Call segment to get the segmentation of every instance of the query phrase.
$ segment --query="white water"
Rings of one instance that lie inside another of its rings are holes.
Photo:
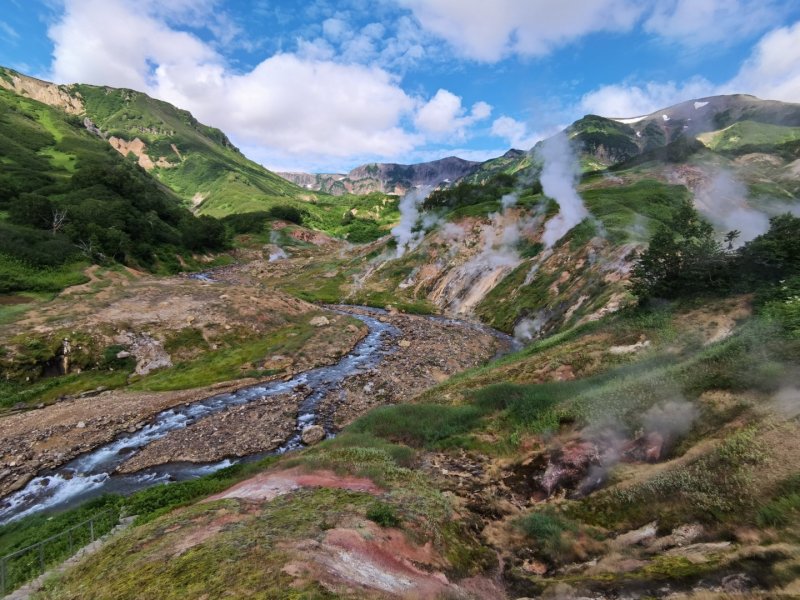
[[[124,434],[111,442],[76,458],[53,471],[35,477],[22,489],[0,500],[0,525],[37,512],[74,505],[89,498],[110,492],[129,493],[157,483],[194,478],[213,472],[232,464],[229,459],[205,465],[189,464],[169,464],[128,475],[116,474],[116,469],[133,455],[149,444],[173,431],[184,428],[200,419],[229,408],[263,398],[288,392],[300,386],[306,386],[313,391],[301,403],[295,434],[275,453],[282,453],[301,447],[300,435],[303,428],[315,423],[317,404],[346,377],[375,366],[386,353],[393,351],[394,345],[390,343],[400,333],[395,327],[370,316],[347,313],[365,323],[370,330],[367,336],[336,364],[307,371],[287,381],[274,381],[207,398],[187,406],[166,410],[156,415],[151,422],[135,432]]]
[[[0,525],[34,513],[73,506],[104,493],[128,494],[156,484],[191,479],[212,473],[242,460],[257,458],[263,454],[233,460],[227,459],[208,464],[172,463],[130,474],[115,473],[117,468],[144,447],[173,431],[181,429],[203,418],[231,407],[287,392],[302,386],[312,390],[299,407],[295,432],[274,454],[281,454],[302,447],[301,433],[304,428],[317,422],[317,405],[331,391],[337,389],[345,378],[374,368],[385,355],[396,350],[395,341],[401,333],[393,325],[382,322],[374,316],[333,309],[363,321],[370,328],[367,336],[336,364],[307,371],[287,381],[273,381],[210,397],[186,406],[166,410],[156,415],[147,425],[132,433],[122,434],[113,441],[76,458],[52,471],[36,476],[22,489],[0,500]],[[432,320],[491,332],[515,351],[521,347],[512,338],[479,324],[438,317],[427,317]],[[368,310],[375,315],[386,312],[375,309]],[[329,424],[321,423],[329,430]]]

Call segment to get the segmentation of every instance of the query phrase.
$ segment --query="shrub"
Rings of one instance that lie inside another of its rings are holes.
[[[449,437],[468,432],[476,426],[485,412],[476,406],[449,406],[433,404],[407,404],[403,405],[380,407],[363,416],[351,426],[351,431],[370,434],[374,436],[414,447],[432,447]]]
[[[287,205],[277,205],[270,208],[268,212],[270,218],[291,222],[301,226],[304,222],[305,212],[295,207]]]
[[[534,512],[519,518],[514,523],[514,527],[533,541],[536,547],[544,557],[552,562],[558,562],[570,553],[573,545],[572,540],[565,533],[577,533],[577,527],[571,522],[550,511],[545,512]]]
[[[366,516],[368,519],[376,523],[382,527],[396,527],[400,525],[401,520],[393,506],[383,502],[376,502],[367,509]]]

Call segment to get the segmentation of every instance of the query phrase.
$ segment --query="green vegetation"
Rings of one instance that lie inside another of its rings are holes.
[[[712,226],[701,218],[688,199],[674,215],[668,225],[661,225],[653,237],[648,248],[639,258],[633,270],[632,289],[642,300],[654,297],[665,298],[685,297],[702,293],[721,294],[735,289],[740,292],[751,291],[772,283],[784,277],[793,276],[800,272],[800,243],[796,234],[800,219],[789,214],[771,218],[769,231],[749,242],[737,251],[726,248],[716,240]],[[791,317],[794,301],[787,297],[785,306],[786,316]],[[725,238],[731,242],[738,237],[739,231],[731,231]]]
[[[254,375],[252,370],[243,370],[242,366],[257,362],[270,354],[291,354],[303,346],[315,332],[315,328],[304,321],[298,321],[268,334],[262,338],[251,340],[233,340],[229,347],[206,351],[196,357],[177,363],[169,369],[158,371],[146,376],[132,384],[131,389],[159,391],[187,389]],[[168,343],[184,345],[191,344],[201,344],[193,330],[184,330]],[[259,372],[261,376],[271,374]]]
[[[383,502],[376,502],[367,509],[366,516],[369,520],[373,521],[383,527],[396,527],[400,525],[401,520],[393,506]]]
[[[670,185],[651,179],[645,179],[628,185],[620,185],[612,187],[599,187],[582,190],[581,194],[588,209],[604,226],[608,239],[614,243],[623,243],[629,241],[647,241],[661,225],[669,227],[675,214],[689,199],[688,189],[680,185]]]
[[[767,152],[783,154],[787,150],[796,146],[793,142],[800,141],[800,127],[790,127],[745,120],[733,124],[723,130],[700,136],[701,140],[709,147],[718,152],[735,155],[757,152]],[[790,149],[788,158],[793,158],[793,154]]]
[[[484,413],[478,406],[451,406],[431,404],[420,404],[416,405],[402,405],[377,408],[360,419],[351,426],[352,432],[365,433],[394,442],[416,447],[434,447],[445,439],[472,430]]]
[[[424,200],[423,205],[424,210],[432,210],[443,209],[451,211],[460,208],[482,204],[490,203],[499,207],[499,201],[501,197],[516,191],[517,177],[504,173],[499,173],[480,184],[475,184],[464,182],[450,188],[435,190]]]
[[[766,504],[759,509],[756,523],[761,527],[785,527],[796,522],[800,515],[800,473],[796,473],[781,483],[774,497]]]
[[[576,524],[561,516],[557,515],[551,510],[546,510],[542,512],[533,512],[517,519],[514,524],[515,528],[527,536],[544,559],[552,563],[559,563],[573,555],[576,541],[574,535],[578,530]]]
[[[594,115],[588,115],[573,123],[567,130],[567,134],[576,145],[582,148],[584,152],[592,154],[602,153],[606,164],[622,162],[639,154],[639,148],[635,141],[635,130],[628,125],[606,118]]]
[[[55,109],[0,89],[0,153],[4,158],[3,172],[0,176],[0,210],[7,211],[7,218],[0,222],[0,271],[3,275],[0,292],[23,290],[54,291],[82,280],[75,265],[81,261],[99,262],[117,261],[153,270],[173,271],[179,268],[174,254],[225,248],[227,243],[224,228],[212,218],[197,218],[179,206],[178,201],[136,166],[125,160],[104,141],[88,133],[79,122]]]

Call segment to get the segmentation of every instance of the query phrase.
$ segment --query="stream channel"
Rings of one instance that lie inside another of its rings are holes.
[[[0,525],[34,513],[67,509],[106,493],[128,494],[156,484],[197,478],[244,460],[254,460],[270,454],[281,454],[303,447],[300,434],[304,428],[317,423],[317,405],[330,391],[337,389],[346,378],[376,367],[385,355],[395,351],[401,331],[391,324],[380,320],[381,310],[352,307],[358,311],[343,310],[346,306],[332,309],[360,320],[369,328],[369,332],[352,350],[333,365],[319,367],[296,375],[288,380],[271,381],[212,396],[186,405],[165,410],[157,414],[143,427],[132,433],[123,433],[113,441],[87,452],[56,468],[41,472],[21,489],[0,499]],[[268,453],[204,464],[171,462],[130,474],[115,473],[116,469],[134,454],[157,439],[220,411],[266,397],[286,393],[302,385],[312,390],[299,407],[295,432],[281,447]],[[519,347],[509,336],[474,323],[436,317],[428,318],[490,332],[512,349]]]

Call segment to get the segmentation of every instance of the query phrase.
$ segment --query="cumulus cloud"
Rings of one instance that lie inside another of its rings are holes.
[[[585,113],[596,114],[608,117],[631,117],[649,114],[659,109],[693,98],[714,94],[715,86],[703,78],[695,78],[682,83],[671,82],[648,82],[641,84],[614,84],[601,87],[583,96],[580,102],[580,108]]]
[[[405,93],[397,76],[380,67],[361,64],[360,60],[374,53],[371,43],[385,32],[382,25],[373,22],[354,32],[343,19],[329,18],[322,23],[323,37],[309,41],[300,40],[297,53],[279,53],[266,59],[249,71],[236,72],[213,46],[189,32],[180,30],[174,23],[195,23],[204,11],[213,11],[217,0],[185,1],[164,4],[150,0],[65,0],[63,17],[48,30],[55,47],[51,77],[58,82],[81,82],[138,89],[191,111],[200,120],[223,129],[242,145],[256,151],[257,156],[303,156],[307,163],[323,158],[353,159],[362,156],[397,158],[413,151],[431,139],[465,139],[472,124],[488,117],[492,107],[481,101],[466,110],[459,97],[442,89],[429,101]],[[411,29],[394,41],[399,45],[391,50],[396,59],[413,50]],[[403,125],[411,121],[417,123],[418,132]]]
[[[714,84],[703,78],[697,77],[681,83],[671,82],[624,83],[603,86],[583,96],[579,104],[580,111],[611,117],[631,117],[647,114],[664,107],[690,99],[719,94],[744,93],[752,94],[765,99],[772,99],[790,102],[800,102],[800,21],[792,25],[775,29],[761,38],[736,75],[728,81],[721,84]]]
[[[623,31],[631,28],[642,12],[641,3],[630,0],[563,0],[557,3],[546,0],[496,0],[490,3],[480,0],[399,0],[400,4],[410,8],[424,28],[447,41],[458,52],[468,58],[486,62],[495,62],[512,54],[527,56],[541,56],[586,34],[602,31]]]
[[[437,138],[453,138],[462,141],[466,136],[467,129],[477,122],[487,118],[492,110],[491,106],[484,102],[476,102],[468,113],[462,105],[462,98],[444,89],[439,89],[430,101],[425,104],[417,111],[414,121],[418,129]]]
[[[764,36],[758,43],[735,77],[722,88],[732,91],[743,91],[764,98],[793,102],[800,102],[800,20],[792,25],[775,29]]]
[[[524,150],[528,150],[544,137],[538,133],[530,132],[528,126],[524,123],[513,118],[504,115],[492,121],[491,134],[507,140],[511,147]]]
[[[444,40],[461,56],[484,62],[496,62],[511,55],[526,56],[541,56],[591,33],[607,31],[628,31],[638,24],[647,32],[661,39],[692,47],[732,42],[761,32],[779,22],[784,11],[777,0],[566,0],[556,3],[545,0],[498,0],[488,3],[477,0],[398,0],[399,4],[409,8],[424,29]]]

